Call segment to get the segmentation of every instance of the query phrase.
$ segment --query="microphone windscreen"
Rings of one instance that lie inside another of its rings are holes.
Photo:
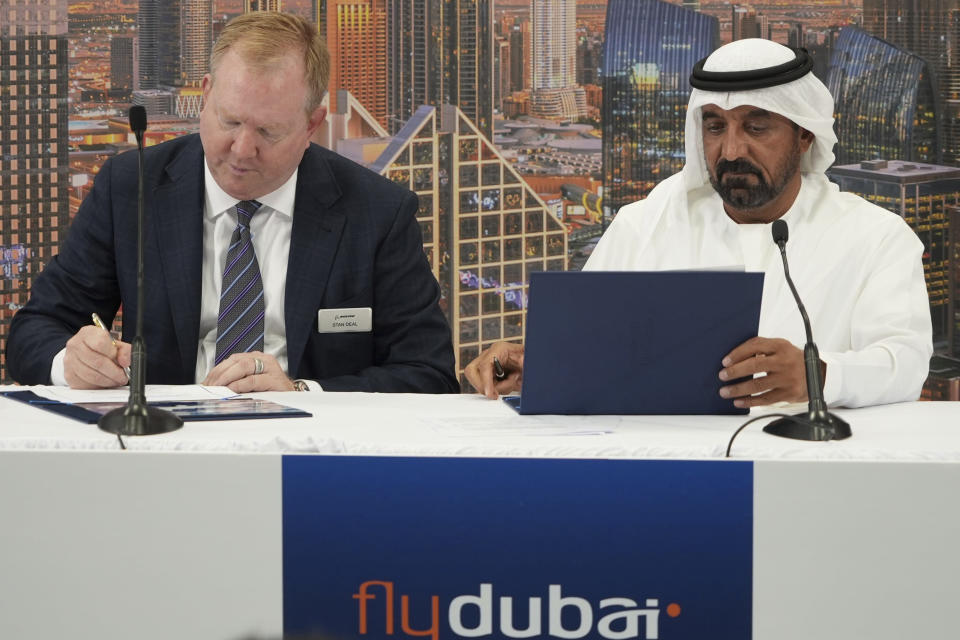
[[[130,108],[129,113],[129,121],[131,130],[135,132],[142,132],[146,130],[147,126],[147,116],[145,108],[142,106],[138,105]]]
[[[773,239],[776,244],[786,243],[788,239],[788,225],[783,219],[776,219],[772,225],[772,233]]]

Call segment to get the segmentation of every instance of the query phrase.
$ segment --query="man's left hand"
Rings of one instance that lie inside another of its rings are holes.
[[[274,356],[255,351],[246,353],[234,353],[212,369],[204,381],[203,385],[214,386],[226,386],[236,393],[242,393],[258,391],[294,391],[293,383],[282,369]]]
[[[723,359],[719,378],[724,381],[730,381],[760,373],[765,375],[722,387],[719,392],[722,397],[734,399],[734,405],[739,408],[747,408],[781,402],[803,402],[808,400],[803,351],[786,340],[755,337],[738,346]],[[825,367],[821,361],[821,372]]]

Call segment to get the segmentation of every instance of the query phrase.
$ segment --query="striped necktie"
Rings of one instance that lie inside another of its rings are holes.
[[[238,223],[233,233],[227,255],[221,286],[220,304],[218,317],[215,365],[219,363],[235,352],[263,351],[264,325],[264,301],[261,275],[251,238],[250,222],[253,215],[261,205],[255,201],[241,201],[235,207]]]

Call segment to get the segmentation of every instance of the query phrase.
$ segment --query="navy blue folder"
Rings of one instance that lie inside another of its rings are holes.
[[[149,406],[163,408],[173,413],[185,421],[203,421],[303,417],[313,417],[309,412],[268,401],[252,398],[228,398],[191,401],[148,402]],[[0,391],[0,396],[28,404],[33,407],[61,415],[88,424],[96,424],[102,415],[114,409],[126,406],[127,403],[84,403],[72,404],[48,399],[27,390]]]
[[[757,335],[764,274],[727,271],[668,271],[664,272],[536,272],[531,276],[527,317],[522,396],[504,399],[522,414],[734,414],[747,413],[717,394],[723,383],[718,379],[722,358],[736,346]]]

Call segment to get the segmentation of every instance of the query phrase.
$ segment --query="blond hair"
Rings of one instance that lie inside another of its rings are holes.
[[[267,11],[240,15],[229,22],[224,28],[214,46],[210,61],[210,73],[214,80],[219,63],[228,51],[234,50],[247,65],[265,72],[272,69],[277,60],[293,52],[302,53],[305,67],[305,79],[308,92],[305,107],[308,117],[319,106],[326,92],[330,74],[330,57],[325,42],[314,25],[299,16],[286,13]]]

